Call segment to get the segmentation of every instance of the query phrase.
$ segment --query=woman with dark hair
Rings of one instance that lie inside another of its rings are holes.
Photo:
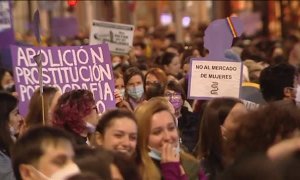
[[[145,75],[145,87],[146,99],[148,100],[153,97],[159,96],[163,96],[165,87],[167,82],[167,76],[165,72],[162,69],[158,68],[150,68]]]
[[[239,127],[234,133],[232,137],[232,141],[235,157],[242,155],[246,153],[251,153],[260,152],[265,153],[272,146],[283,140],[298,136],[299,131],[300,127],[300,112],[297,106],[291,101],[280,100],[282,101],[272,102],[265,106],[247,114],[240,118],[244,119],[239,126]],[[288,147],[284,152],[288,152],[290,147]]]
[[[72,90],[73,91],[66,92],[59,98],[56,106],[53,113],[53,120],[52,122],[53,126],[62,128],[70,132],[74,135],[77,144],[87,144],[87,139],[88,133],[91,133],[95,131],[95,128],[98,122],[98,112],[94,98],[91,91],[82,89]]]
[[[7,90],[12,87],[13,83],[14,85],[14,81],[12,75],[12,74],[8,69],[0,68],[0,90]]]
[[[11,180],[15,179],[10,159],[10,151],[13,144],[14,144],[15,136],[18,132],[19,127],[21,119],[21,117],[18,112],[18,107],[17,109],[18,102],[17,98],[9,94],[4,92],[0,92],[0,130],[1,128],[0,135],[0,179],[3,180]]]
[[[59,97],[61,96],[61,92],[56,88],[54,87],[46,86],[44,87],[43,88],[43,97],[44,109],[42,109],[42,99],[40,93],[40,88],[36,89],[32,96],[30,100],[29,107],[29,111],[25,119],[25,124],[27,129],[29,129],[35,126],[42,125],[43,123],[43,112],[44,114],[45,122],[45,126],[51,124],[51,121],[50,121],[52,117],[53,109],[55,106]]]
[[[127,69],[124,74],[124,80],[126,91],[125,89],[126,95],[126,101],[130,103],[131,109],[135,109],[135,108],[139,103],[143,102],[145,98],[144,91],[144,76],[141,70],[140,70],[136,67],[132,67],[128,69]]]
[[[129,111],[118,109],[110,110],[102,114],[96,129],[95,137],[97,145],[111,151],[123,153],[130,157],[132,157],[136,151],[137,137],[137,124],[136,119],[133,113]]]
[[[239,124],[237,120],[239,120],[237,117],[247,112],[245,107],[242,102],[238,99],[227,97],[220,98],[216,98],[209,101],[204,110],[200,126],[199,140],[196,149],[196,154],[197,158],[201,159],[202,171],[210,180],[215,179],[217,174],[223,171],[226,164],[226,149],[224,140],[228,140],[231,132],[236,130]]]
[[[182,74],[180,72],[181,65],[179,56],[173,53],[167,52],[165,52],[161,57],[159,63],[159,64],[161,67],[166,73],[168,75],[174,76],[178,80],[182,78]]]
[[[86,146],[84,147],[79,147],[75,149],[75,162],[83,173],[92,173],[96,175],[102,179],[109,180],[121,179],[126,180],[139,180],[141,179],[139,175],[138,170],[135,163],[131,158],[123,154],[115,152],[115,153],[107,151],[101,148],[91,148]]]
[[[166,85],[165,92],[165,96],[175,109],[175,117],[177,118],[178,122],[178,128],[180,132],[182,143],[188,152],[192,153],[193,150],[197,142],[198,137],[197,133],[199,128],[200,121],[199,120],[200,113],[195,112],[191,112],[191,108],[189,104],[186,100],[186,94],[181,85],[176,81],[169,81]]]

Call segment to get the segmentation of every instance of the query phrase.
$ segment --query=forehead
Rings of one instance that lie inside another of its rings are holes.
[[[43,153],[42,157],[50,157],[48,158],[54,157],[61,154],[64,155],[66,155],[72,157],[74,156],[74,152],[72,144],[68,140],[62,139],[60,139],[55,141],[53,140],[47,140],[42,143],[42,147]]]
[[[142,81],[142,77],[139,75],[137,74],[133,76],[129,79],[129,81],[127,82],[132,83],[137,82],[141,82]]]
[[[133,119],[127,117],[124,117],[120,118],[114,118],[109,122],[108,127],[108,128],[115,129],[133,128],[136,129],[137,127],[137,125]]]
[[[179,57],[177,56],[176,56],[172,59],[171,63],[177,63],[179,61]]]
[[[173,117],[169,111],[165,110],[158,112],[154,114],[153,115],[151,121],[151,128],[153,128],[166,125],[170,123],[175,123]]]
[[[154,74],[150,73],[149,73],[146,78],[146,81],[157,81],[158,79]]]

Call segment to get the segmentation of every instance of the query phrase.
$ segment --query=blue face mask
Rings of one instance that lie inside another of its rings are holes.
[[[127,92],[129,96],[136,100],[138,100],[142,97],[144,92],[144,88],[142,84],[134,87],[131,87],[127,88]]]
[[[148,147],[150,150],[150,152],[148,152],[148,155],[152,158],[156,160],[159,160],[160,162],[161,158],[161,152],[157,151],[159,150],[153,149],[155,148]],[[178,142],[178,146],[176,148],[176,152],[179,153],[180,151],[180,146]]]

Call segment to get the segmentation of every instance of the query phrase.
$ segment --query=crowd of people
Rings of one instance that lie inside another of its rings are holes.
[[[252,37],[242,36],[233,40],[232,47],[223,53],[225,58],[243,62],[243,80],[240,91],[240,98],[226,97],[219,97],[206,100],[196,100],[187,98],[189,71],[189,65],[192,58],[205,59],[210,53],[203,42],[204,28],[201,27],[191,35],[191,41],[187,43],[176,42],[174,32],[160,26],[150,33],[146,26],[138,26],[135,31],[133,47],[127,55],[111,55],[112,65],[114,73],[116,108],[99,113],[92,91],[84,89],[74,89],[68,92],[61,92],[56,87],[43,86],[43,100],[40,94],[40,88],[33,93],[28,108],[28,112],[23,118],[18,111],[18,95],[15,89],[12,71],[0,68],[0,180],[7,180],[59,180],[63,179],[74,180],[143,180],[184,180],[188,179],[211,180],[285,180],[300,179],[300,174],[297,169],[300,163],[300,111],[298,107],[300,100],[298,73],[300,66],[300,41],[296,36],[290,35],[283,39],[271,39],[258,34]],[[87,41],[75,39],[70,45],[83,44]],[[49,46],[55,45],[49,41]]]

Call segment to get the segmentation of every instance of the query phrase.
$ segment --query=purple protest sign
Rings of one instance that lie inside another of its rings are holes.
[[[78,27],[78,23],[76,18],[74,17],[62,18],[64,17],[60,17],[58,18],[53,18],[51,22],[51,32],[53,37],[58,37],[62,36],[67,37],[72,37],[77,35],[79,31]]]
[[[39,79],[38,68],[33,58],[40,50],[43,69],[43,81],[45,86],[54,86],[59,88],[63,93],[75,89],[88,89],[93,93],[99,110],[101,112],[115,107],[114,93],[114,81],[110,55],[108,45],[106,44],[99,44],[101,45],[81,46],[49,47],[43,47],[39,48],[31,47],[11,46],[14,69],[14,74],[16,89],[19,95],[19,110],[22,115],[26,115],[29,101],[35,89],[39,88]]]
[[[188,92],[188,97],[195,99],[208,99],[216,97],[222,97],[226,96],[235,97],[239,98],[240,91],[242,71],[242,63],[236,60],[227,58],[225,55],[225,51],[231,48],[232,43],[233,39],[239,36],[243,33],[243,25],[241,20],[237,17],[229,17],[225,19],[219,19],[214,21],[209,25],[205,31],[204,40],[204,47],[209,50],[209,54],[205,58],[192,59],[190,63],[190,70]]]

